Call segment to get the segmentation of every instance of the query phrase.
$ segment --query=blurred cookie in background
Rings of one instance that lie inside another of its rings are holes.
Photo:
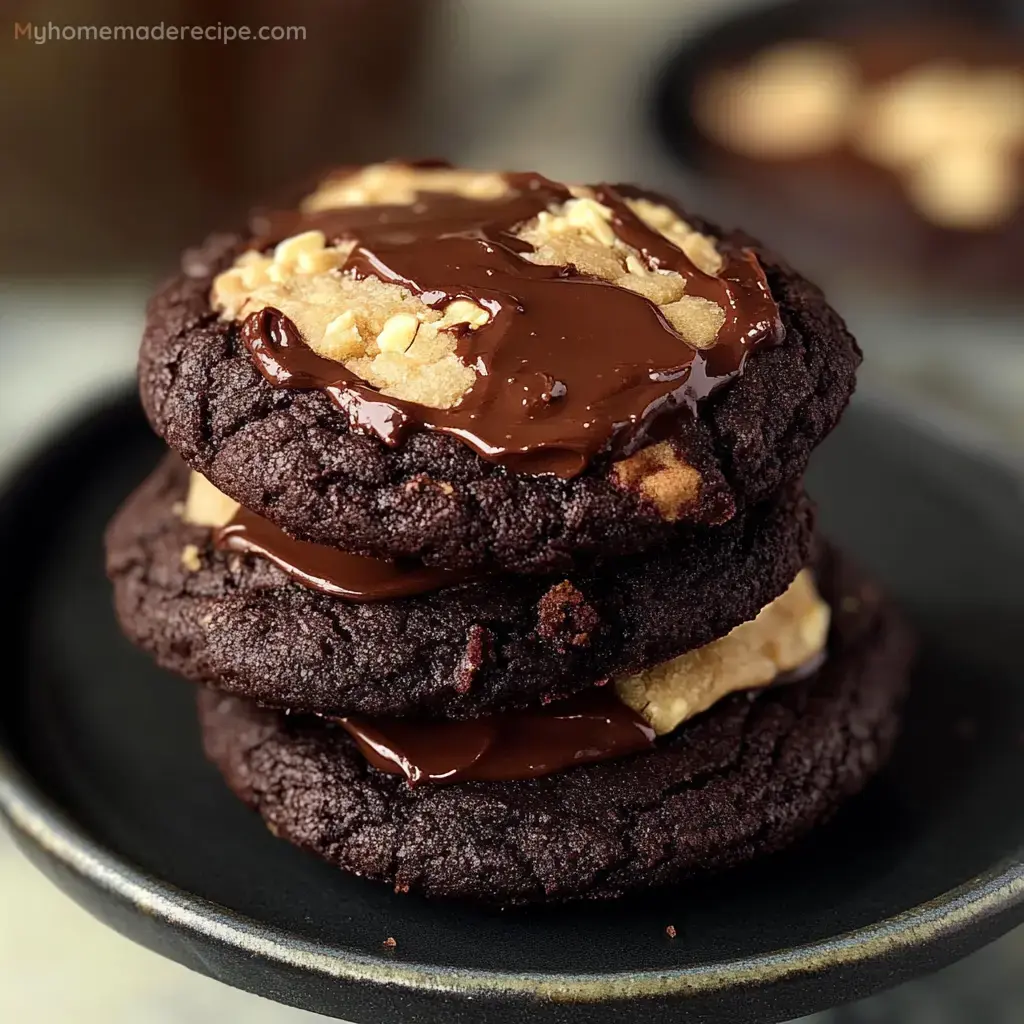
[[[744,14],[693,40],[675,60],[664,81],[660,114],[662,135],[691,168],[725,186],[745,211],[756,187],[761,216],[751,224],[810,264],[819,258],[876,276],[900,269],[919,282],[954,284],[987,291],[1014,291],[1024,279],[1024,270],[1015,256],[1024,244],[1024,33],[1011,5],[921,2],[816,4],[798,0]]]

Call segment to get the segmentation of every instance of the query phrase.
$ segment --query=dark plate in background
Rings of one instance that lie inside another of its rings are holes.
[[[950,962],[1024,919],[1024,690],[1021,631],[1024,615],[1024,484],[1020,475],[951,433],[870,401],[859,401],[817,457],[812,482],[826,527],[887,582],[925,637],[905,734],[891,767],[832,823],[795,850],[716,879],[621,903],[502,914],[404,896],[341,874],[273,837],[228,791],[200,753],[191,686],[160,672],[118,635],[102,570],[101,532],[111,512],[161,452],[131,398],[109,405],[65,432],[15,480],[0,508],[7,577],[16,594],[6,613],[7,661],[0,719],[0,805],[28,857],[102,921],[189,967],[271,998],[368,1024],[491,1021],[773,1021],[850,1000]]]
[[[848,279],[934,296],[937,282],[955,289],[961,301],[980,291],[1019,301],[1023,278],[1018,254],[1024,244],[1024,210],[993,231],[950,231],[928,223],[917,215],[891,174],[860,160],[801,161],[755,160],[731,153],[706,135],[694,117],[694,96],[711,71],[743,62],[763,49],[788,40],[818,39],[841,41],[865,31],[883,33],[887,27],[927,36],[929,27],[950,22],[992,29],[999,44],[1024,49],[1024,5],[1015,0],[772,0],[711,21],[704,30],[685,37],[656,78],[649,106],[655,134],[693,186],[702,192],[702,210],[727,224],[739,224],[787,254],[795,265],[813,269],[816,280]]]

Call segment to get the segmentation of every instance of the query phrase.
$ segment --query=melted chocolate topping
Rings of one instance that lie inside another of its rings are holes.
[[[496,781],[533,778],[565,770],[579,764],[621,757],[651,748],[656,737],[650,724],[617,698],[614,688],[606,685],[538,708],[466,720],[425,722],[405,719],[351,717],[334,719],[352,735],[364,756],[377,770],[405,775],[410,785],[464,781]],[[303,586],[350,601],[375,601],[412,595],[468,581],[472,574],[354,555],[330,547],[297,540],[245,508],[240,508],[229,523],[212,531],[215,548],[266,558]],[[770,686],[794,683],[812,676],[826,660],[824,650],[793,670],[777,676]]]
[[[335,720],[349,732],[370,764],[386,773],[404,774],[410,784],[527,779],[554,773],[579,764],[614,758],[649,749],[655,741],[654,729],[640,716],[617,699],[613,687],[605,686],[543,707],[468,720],[425,723],[400,719],[339,718]]]
[[[647,721],[617,698],[614,687],[606,685],[539,708],[466,720],[425,722],[405,719],[349,717],[333,719],[348,731],[371,766],[390,774],[404,774],[410,785],[467,781],[506,781],[544,776],[588,762],[612,759],[652,748],[657,736]],[[779,674],[768,686],[795,684],[813,676],[824,664],[828,654],[824,649],[793,670]]]
[[[244,508],[240,508],[228,524],[213,531],[213,543],[218,549],[259,556],[268,560],[302,585],[329,595],[356,602],[378,601],[408,596],[452,586],[471,578],[470,573],[427,567],[417,563],[395,562],[347,553],[335,548],[294,539],[268,521]]]
[[[740,372],[752,348],[781,338],[781,321],[761,266],[750,249],[719,243],[725,266],[717,277],[702,272],[682,251],[632,213],[625,199],[643,194],[624,187],[600,186],[597,197],[612,209],[614,227],[623,241],[636,248],[651,270],[675,270],[685,279],[687,294],[710,299],[724,308],[727,317],[711,349],[694,350],[676,333],[655,304],[638,294],[565,267],[538,265],[521,257],[533,249],[512,231],[547,208],[573,198],[565,187],[536,174],[509,174],[510,194],[495,201],[424,192],[410,205],[380,205],[273,214],[259,221],[260,247],[304,230],[321,229],[330,244],[357,241],[342,272],[399,284],[439,310],[458,298],[471,300],[491,313],[487,325],[459,333],[457,354],[477,371],[477,380],[454,408],[445,411],[385,396],[337,362],[316,356],[284,314],[271,307],[251,314],[243,323],[242,340],[264,377],[274,386],[322,389],[347,416],[353,428],[396,446],[411,428],[453,434],[485,458],[522,472],[575,476],[604,447],[626,455],[646,442],[654,421],[673,412],[694,413],[699,402]]]

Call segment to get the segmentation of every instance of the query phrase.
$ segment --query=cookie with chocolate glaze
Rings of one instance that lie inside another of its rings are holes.
[[[747,620],[786,589],[809,555],[813,520],[810,501],[794,486],[716,529],[680,531],[670,546],[569,575],[499,575],[398,599],[356,603],[297,584],[265,558],[215,549],[210,530],[182,520],[189,472],[176,458],[170,456],[127,502],[107,529],[107,571],[114,585],[116,611],[125,633],[171,671],[268,705],[328,714],[406,715],[424,713],[459,719],[577,692],[610,675],[630,673],[704,645]]]
[[[186,257],[183,273],[165,285],[150,303],[138,372],[143,403],[155,431],[220,489],[299,538],[390,558],[415,557],[433,565],[524,572],[563,571],[594,558],[634,553],[667,541],[688,524],[720,524],[802,474],[810,451],[833,427],[851,395],[860,350],[819,290],[767,249],[739,233],[728,234],[684,214],[668,200],[622,186],[569,190],[539,177],[389,166],[326,182],[299,211],[260,219],[247,235],[217,236]]]
[[[806,680],[726,698],[643,753],[583,766],[529,781],[475,782],[409,787],[402,778],[371,768],[343,729],[317,720],[265,711],[248,702],[207,691],[199,696],[205,749],[235,793],[263,816],[272,832],[355,874],[392,883],[398,890],[502,904],[614,897],[675,882],[782,849],[831,816],[841,803],[859,791],[884,763],[897,733],[911,649],[905,626],[876,589],[831,551],[818,566],[819,585],[835,609],[827,662]]]

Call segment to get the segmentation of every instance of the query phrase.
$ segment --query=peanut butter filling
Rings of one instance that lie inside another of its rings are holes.
[[[736,627],[723,638],[664,663],[614,682],[619,698],[652,725],[659,736],[670,732],[688,719],[705,710],[730,693],[767,686],[778,677],[812,663],[824,651],[830,622],[830,609],[817,592],[811,572],[805,569],[799,573],[788,589],[751,620]]]
[[[753,620],[740,625],[720,639],[667,662],[614,681],[614,692],[619,700],[649,724],[657,735],[665,735],[730,693],[767,686],[779,677],[813,663],[824,651],[830,623],[830,609],[818,593],[810,570],[802,570],[784,593],[765,607]],[[222,530],[235,520],[241,508],[197,473],[192,473],[183,515],[187,522]],[[183,563],[193,571],[201,566],[199,551],[191,544],[183,554]],[[453,584],[436,569],[423,590]],[[330,557],[354,558],[313,544],[305,547],[324,551]],[[274,562],[288,571],[286,560],[275,557]],[[380,563],[380,559],[356,559],[360,562]],[[384,596],[397,596],[401,591],[393,590]],[[284,546],[291,541],[282,534]],[[270,553],[275,554],[271,537]],[[308,586],[310,580],[298,578]]]
[[[629,186],[565,186],[536,174],[501,174],[386,163],[333,175],[295,209],[257,218],[251,247],[212,282],[211,303],[224,319],[241,323],[241,339],[262,375],[275,387],[324,390],[356,429],[396,446],[409,429],[447,432],[487,458],[518,472],[575,476],[602,450],[626,457],[649,443],[653,419],[694,413],[698,403],[741,372],[750,349],[782,339],[781,318],[754,251],[698,231],[668,204]]]
[[[327,244],[323,231],[309,230],[282,240],[269,255],[250,249],[214,280],[211,298],[214,308],[226,318],[240,320],[268,306],[278,309],[296,324],[305,343],[319,355],[339,362],[386,395],[445,410],[456,405],[474,383],[477,373],[454,353],[460,329],[476,330],[490,320],[489,311],[469,300],[457,300],[438,311],[406,288],[371,277],[356,279],[341,272],[356,243]],[[725,311],[713,301],[685,294],[687,284],[678,272],[649,270],[641,253],[618,238],[612,224],[613,210],[595,199],[592,188],[570,187],[574,198],[555,204],[518,227],[513,236],[533,247],[522,259],[541,265],[574,266],[578,271],[638,293],[653,301],[686,342],[699,348],[711,347],[725,319]],[[307,212],[375,205],[411,205],[422,190],[478,200],[497,200],[510,191],[502,175],[445,168],[422,168],[382,163],[339,178],[328,179],[300,205]],[[696,231],[666,206],[642,198],[626,200],[629,207],[646,224],[678,247],[705,273],[715,275],[723,266],[714,239]]]

